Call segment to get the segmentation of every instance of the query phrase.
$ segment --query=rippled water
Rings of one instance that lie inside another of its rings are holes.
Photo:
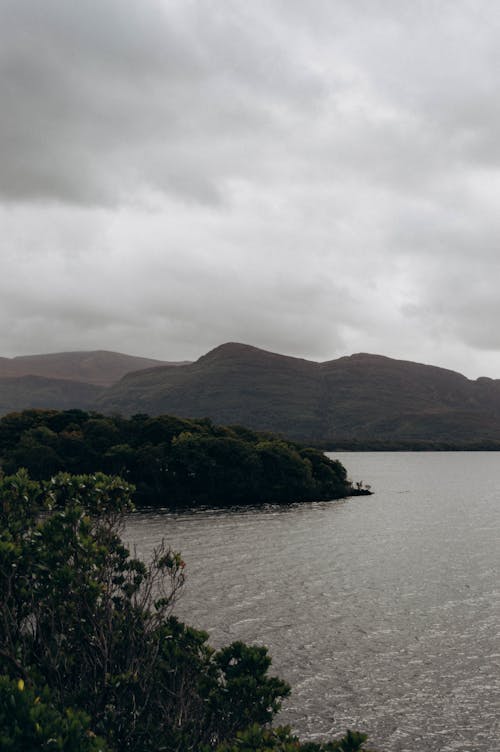
[[[495,453],[338,453],[352,478],[371,483],[376,495],[340,501],[276,507],[174,514],[167,512],[136,512],[128,522],[127,537],[136,544],[139,555],[146,555],[162,537],[181,550],[188,566],[188,582],[176,613],[190,623],[210,631],[212,644],[219,645],[238,639],[265,644],[271,649],[274,671],[288,680],[293,691],[279,719],[310,739],[326,738],[349,727],[367,731],[372,746],[387,752],[495,752],[500,750],[500,456]]]

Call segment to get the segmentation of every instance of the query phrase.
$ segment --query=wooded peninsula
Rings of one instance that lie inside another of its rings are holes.
[[[104,473],[119,476],[135,486],[134,503],[140,506],[166,506],[233,505],[328,500],[369,493],[360,483],[352,484],[340,462],[329,459],[322,451],[285,440],[272,434],[255,432],[241,426],[217,426],[208,419],[182,419],[166,415],[156,417],[140,414],[129,419],[76,410],[28,410],[4,416],[0,421],[0,460],[3,471],[8,474],[25,467],[34,480],[47,480],[62,471],[74,474]]]

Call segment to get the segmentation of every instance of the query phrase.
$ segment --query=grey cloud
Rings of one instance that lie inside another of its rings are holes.
[[[499,166],[500,17],[489,3],[374,0],[254,1],[146,0],[131,6],[120,1],[5,0],[0,10],[0,200],[0,271],[1,355],[40,350],[103,347],[170,359],[193,358],[224,340],[236,340],[323,360],[358,349],[462,368],[491,369],[486,375],[500,375],[500,343],[496,342]]]
[[[116,0],[71,6],[61,0],[49,0],[44,4],[8,2],[2,12],[1,94],[5,109],[0,132],[2,145],[0,187],[5,197],[15,200],[26,198],[94,203],[119,202],[144,185],[209,203],[218,198],[217,180],[232,172],[231,139],[271,126],[277,108],[311,99],[317,81],[283,55],[283,39],[275,44],[241,4],[232,4],[233,11],[226,14],[200,3],[186,4],[166,3],[164,7],[151,0],[126,8]],[[209,158],[214,147],[218,160]],[[179,150],[189,157],[180,161]],[[241,157],[233,167],[241,168]]]

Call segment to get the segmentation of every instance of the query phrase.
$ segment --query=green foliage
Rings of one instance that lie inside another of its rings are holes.
[[[340,739],[324,743],[307,742],[301,743],[297,737],[291,733],[289,727],[265,728],[254,724],[243,731],[237,733],[235,739],[228,743],[224,743],[217,748],[217,752],[370,752],[363,745],[367,738],[364,734],[348,731],[346,735]]]
[[[119,536],[123,512],[129,507],[131,487],[118,478],[61,474],[43,484],[31,481],[24,470],[14,476],[0,478],[0,672],[4,677],[0,689],[1,713],[14,703],[17,713],[2,726],[3,749],[32,749],[96,750],[105,748],[97,737],[103,737],[109,750],[139,752],[210,750],[235,739],[237,734],[256,722],[260,727],[270,722],[290,690],[283,681],[268,675],[270,660],[264,648],[235,643],[217,652],[208,645],[206,634],[178,622],[172,614],[175,597],[184,580],[184,563],[178,554],[161,545],[148,565],[132,557]]]
[[[269,723],[280,708],[282,698],[288,696],[290,689],[286,683],[279,679],[267,677],[267,672],[271,664],[271,660],[264,647],[250,647],[241,642],[236,642],[217,653],[213,659],[219,672],[224,693],[217,692],[212,698],[212,712],[224,729],[224,736],[232,737],[240,728],[245,728],[252,723],[263,725]],[[231,702],[227,704],[227,697],[231,697]]]
[[[5,676],[0,676],[0,749],[4,752],[81,752],[106,752],[107,748],[103,740],[96,737],[89,725],[89,717],[83,712],[70,709],[60,710],[52,704],[49,691],[45,689],[39,694],[21,680],[12,680]]]
[[[301,748],[297,738],[291,734],[288,728],[263,728],[257,724],[254,724],[247,729],[238,733],[233,741],[223,744],[218,747],[217,752],[298,752]]]
[[[31,476],[38,480],[46,480],[63,470],[76,474],[101,472],[120,475],[136,487],[135,500],[138,504],[170,506],[219,504],[226,505],[322,500],[345,497],[353,492],[340,463],[329,460],[320,450],[300,446],[271,435],[256,433],[240,426],[228,427],[216,426],[209,419],[183,420],[169,416],[152,417],[138,414],[129,420],[75,410],[63,412],[35,410],[9,414],[0,420],[0,455],[5,473],[13,473],[21,467],[27,468]]]
[[[12,676],[26,676],[38,686],[49,686],[52,699],[58,708],[77,707],[86,711],[93,720],[95,730],[126,747],[134,737],[136,724],[134,712],[145,712],[153,694],[147,684],[153,679],[153,668],[175,596],[183,581],[183,563],[178,555],[160,546],[149,566],[131,556],[119,537],[122,512],[130,505],[130,488],[119,479],[101,475],[72,477],[62,473],[42,486],[31,482],[22,471],[14,478],[2,478],[0,485],[1,511],[0,546],[0,590],[1,596],[0,667]]]

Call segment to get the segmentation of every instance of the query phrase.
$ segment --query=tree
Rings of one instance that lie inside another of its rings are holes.
[[[217,651],[208,645],[207,634],[179,622],[171,612],[184,579],[184,561],[162,543],[148,565],[132,556],[120,537],[124,514],[130,507],[132,488],[120,478],[101,474],[74,476],[62,473],[45,483],[32,481],[24,470],[11,477],[0,477],[0,728],[1,750],[60,750],[66,752],[195,752],[258,750],[320,752],[361,750],[364,737],[354,734],[330,745],[302,745],[285,729],[271,729],[269,725],[289,691],[287,683],[268,675],[271,662],[266,649],[237,642]]]
[[[106,739],[110,749],[152,752],[159,749],[186,750],[214,747],[254,721],[268,721],[288,692],[287,684],[266,674],[270,662],[264,650],[237,643],[218,652],[209,647],[206,634],[179,623],[171,614],[175,597],[184,580],[184,561],[163,545],[156,550],[149,566],[131,556],[119,536],[124,512],[130,505],[131,487],[117,477],[59,475],[46,484],[35,483],[23,472],[0,480],[0,670],[11,680],[23,680],[31,692],[47,686],[54,709],[64,716],[68,708],[76,708],[90,718],[92,732]]]
[[[367,738],[364,734],[348,731],[346,735],[340,739],[324,743],[307,742],[301,743],[297,737],[293,735],[288,727],[264,728],[256,724],[254,724],[242,732],[238,732],[234,741],[222,744],[216,752],[364,752],[369,752],[363,745]]]
[[[50,750],[54,752],[106,752],[107,748],[105,742],[93,733],[89,724],[90,718],[82,712],[69,709],[61,711],[54,707],[50,698],[50,693],[46,690],[38,694],[30,687],[26,686],[24,680],[12,680],[5,676],[0,676],[0,749],[4,752],[40,752],[40,750]]]
[[[347,481],[345,469],[319,451],[286,441],[270,434],[260,434],[238,426],[228,427],[215,425],[207,419],[189,420],[166,416],[152,417],[137,415],[130,419],[80,411],[31,410],[0,418],[0,463],[6,473],[14,473],[19,467],[26,467],[32,478],[45,481],[61,469],[76,474],[102,472],[122,475],[136,487],[135,500],[138,504],[172,506],[204,504],[225,505],[324,500],[345,497],[353,492],[352,485]]]
[[[295,448],[282,441],[272,440],[267,440],[258,443],[256,447],[263,469],[262,485],[261,494],[268,493],[267,501],[297,501],[303,498],[310,498],[314,487],[311,464],[307,458],[302,458]]]

